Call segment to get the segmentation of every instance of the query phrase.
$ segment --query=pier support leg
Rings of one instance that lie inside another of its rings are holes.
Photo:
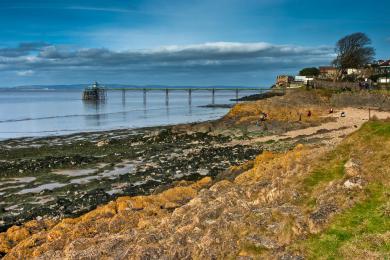
[[[125,104],[126,100],[126,93],[124,89],[122,91],[122,103]]]
[[[166,94],[166,96],[165,103],[167,107],[169,104],[169,90],[167,89],[165,90]]]
[[[212,103],[214,106],[215,102],[215,89],[212,89]]]
[[[146,106],[147,98],[147,93],[146,89],[143,89],[143,102],[144,106]]]
[[[188,102],[190,106],[192,103],[192,91],[190,88],[188,91]]]
[[[235,92],[236,96],[236,104],[238,102],[238,98],[239,90],[237,89],[235,90],[236,94]]]

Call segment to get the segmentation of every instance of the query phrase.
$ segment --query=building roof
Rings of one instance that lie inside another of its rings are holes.
[[[320,66],[319,69],[322,70],[335,70],[336,68],[332,66]]]
[[[388,61],[385,61],[379,64],[379,66],[383,67],[384,66],[390,66],[390,60],[386,60]]]

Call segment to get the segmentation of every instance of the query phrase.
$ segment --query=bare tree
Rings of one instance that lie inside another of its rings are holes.
[[[366,34],[358,32],[344,37],[337,42],[335,50],[337,54],[337,58],[332,62],[338,68],[340,72],[340,76],[345,73],[346,69],[351,68],[363,68],[366,64],[371,62],[374,58],[375,52],[374,48],[369,45],[371,45],[371,41]]]

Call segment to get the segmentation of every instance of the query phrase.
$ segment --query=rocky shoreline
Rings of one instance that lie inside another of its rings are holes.
[[[39,257],[44,259],[63,258],[127,258],[142,257],[152,259],[163,256],[167,258],[215,258],[316,259],[321,257],[325,246],[329,256],[349,256],[353,252],[353,258],[379,258],[388,242],[388,165],[382,161],[389,154],[390,112],[374,110],[370,121],[364,108],[335,107],[335,113],[327,113],[334,97],[322,92],[295,91],[284,96],[235,105],[221,120],[200,123],[132,130],[77,134],[69,136],[34,139],[28,138],[0,142],[0,193],[2,197],[0,215],[2,230],[17,223],[0,235],[0,256],[10,259]],[[360,240],[376,242],[362,251]],[[259,122],[259,115],[262,111],[269,115],[268,120]],[[330,237],[336,246],[329,251],[328,242]],[[339,117],[340,111],[346,112],[346,117]],[[379,227],[373,235],[371,227]]]
[[[194,181],[206,176],[213,177],[224,174],[230,167],[242,164],[260,154],[266,145],[267,150],[281,151],[289,149],[297,142],[303,143],[312,142],[305,139],[291,140],[278,144],[257,143],[249,141],[260,137],[313,126],[332,119],[320,116],[325,111],[322,99],[318,94],[302,92],[294,92],[284,96],[262,95],[261,100],[256,102],[240,103],[231,109],[229,113],[220,120],[170,126],[74,134],[66,136],[55,136],[43,138],[23,138],[0,141],[0,231],[4,231],[12,225],[20,225],[31,219],[73,217],[78,216],[120,196],[146,195],[169,188],[178,181],[185,180]],[[270,115],[270,119],[260,124],[257,117],[263,109]],[[313,114],[312,118],[302,117],[302,121],[298,121],[298,114],[304,114],[309,108]],[[243,144],[240,140],[249,140]]]
[[[150,128],[134,130],[119,130],[107,132],[74,134],[69,136],[13,139],[0,142],[0,194],[2,198],[0,202],[0,231],[4,231],[12,225],[24,223],[32,219],[73,217],[78,216],[120,196],[152,194],[156,190],[160,191],[181,180],[197,180],[206,176],[214,177],[230,167],[252,159],[261,152],[261,147],[243,145],[227,146],[233,138],[205,131],[185,131],[186,128],[191,129],[191,125],[181,125],[181,131],[175,131],[175,126]]]
[[[74,134],[66,136],[55,136],[43,138],[23,138],[0,141],[0,217],[0,232],[14,225],[19,225],[33,219],[76,217],[120,196],[148,195],[172,187],[180,180],[195,181],[207,176],[220,180],[231,166],[237,166],[255,158],[267,145],[267,150],[287,150],[294,146],[296,139],[279,144],[269,144],[252,142],[240,143],[241,141],[272,134],[279,134],[289,130],[318,124],[318,119],[314,117],[299,122],[279,112],[268,121],[260,125],[254,122],[260,113],[256,107],[259,103],[247,104],[243,103],[234,108],[220,120],[170,126]],[[282,100],[272,99],[270,110],[280,111],[279,104],[285,97],[274,97]],[[253,115],[246,112],[249,107]],[[297,97],[287,97],[293,100]],[[286,111],[291,114],[291,110]]]

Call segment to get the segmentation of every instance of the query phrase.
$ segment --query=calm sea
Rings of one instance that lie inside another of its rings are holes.
[[[124,97],[122,91],[109,91],[106,103],[89,103],[81,101],[82,90],[45,90],[23,91],[19,90],[9,91],[0,91],[0,139],[36,136],[60,135],[81,132],[98,131],[125,128],[135,128],[201,121],[216,119],[227,113],[228,108],[207,108],[199,107],[213,103],[211,91],[192,91],[190,104],[188,92],[177,90],[169,92],[169,100],[167,104],[164,90],[147,92],[145,103],[143,91],[127,91]],[[234,90],[229,91],[221,90],[215,92],[215,104],[226,104],[233,103],[230,99],[235,98],[236,94]],[[238,93],[240,97],[256,93],[256,91],[246,91],[242,90]]]

